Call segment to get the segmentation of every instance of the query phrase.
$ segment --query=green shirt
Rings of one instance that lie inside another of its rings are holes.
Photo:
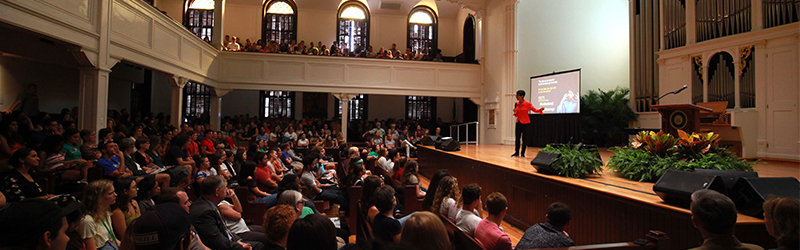
[[[303,218],[307,216],[307,215],[314,214],[313,210],[311,208],[307,207],[303,207],[301,216],[299,217],[302,218]]]
[[[79,147],[64,143],[62,147],[62,152],[66,153],[65,158],[66,161],[72,160],[81,159],[81,153]]]

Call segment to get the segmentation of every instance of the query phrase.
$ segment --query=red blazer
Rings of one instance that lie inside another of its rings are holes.
[[[516,122],[524,124],[529,124],[530,120],[528,115],[529,111],[536,111],[536,109],[532,104],[531,102],[524,100],[523,100],[522,104],[519,104],[519,102],[515,102],[515,109],[514,116],[516,116]]]

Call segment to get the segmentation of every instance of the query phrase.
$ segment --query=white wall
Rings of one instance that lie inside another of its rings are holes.
[[[258,104],[259,106],[259,91],[253,90],[234,90],[222,97],[221,106],[222,116],[231,116],[248,114],[251,116],[259,114]]]
[[[489,0],[487,7],[483,30],[484,38],[485,58],[480,62],[484,65],[484,102],[493,102],[502,101],[505,94],[503,84],[507,84],[503,81],[505,53],[502,50],[505,33],[504,30],[505,8],[501,0]],[[482,121],[487,121],[483,127],[485,130],[481,135],[481,143],[498,144],[503,142],[504,136],[502,132],[502,127],[504,123],[513,122],[510,111],[498,108],[499,112],[496,119],[496,125],[493,129],[488,127],[488,113],[483,106],[480,110]]]
[[[11,107],[16,100],[18,94],[25,92],[28,84],[37,84],[38,88],[39,104],[40,111],[51,113],[59,113],[62,108],[72,108],[78,105],[79,72],[77,68],[71,68],[49,64],[40,63],[7,56],[0,56],[0,110],[4,111]],[[45,68],[48,73],[42,73]]]
[[[629,87],[629,39],[628,0],[607,0],[603,1],[587,0],[563,0],[559,1],[541,0],[527,0],[519,2],[517,18],[517,37],[518,55],[517,84],[519,89],[530,91],[529,77],[554,72],[582,68],[582,92],[599,89],[608,90],[618,86]]]

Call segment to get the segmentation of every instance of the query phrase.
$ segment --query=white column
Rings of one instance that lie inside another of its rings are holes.
[[[210,123],[215,130],[222,130],[221,123],[221,100],[224,95],[228,94],[232,90],[228,89],[222,89],[214,88],[212,93],[210,107]]]
[[[94,68],[80,68],[79,101],[80,105],[78,119],[78,125],[83,129],[88,129],[96,132],[100,129],[106,127],[106,123],[108,102],[108,83],[110,70]]]
[[[504,139],[503,144],[514,144],[514,122],[512,114],[512,103],[515,102],[515,95],[517,88],[516,79],[517,61],[516,57],[517,53],[516,34],[516,17],[519,0],[504,0],[505,8],[504,28],[505,34],[504,39],[504,73],[503,80],[505,83],[503,89],[503,96],[500,105],[499,119],[503,119],[502,134]]]
[[[695,44],[697,40],[696,35],[696,1],[686,1],[686,5],[685,7],[686,13],[685,17],[686,25],[686,45]]]
[[[763,9],[763,0],[751,0],[751,22],[752,26],[751,27],[751,31],[757,31],[762,30],[764,26]]]
[[[225,45],[221,44],[224,42],[224,31],[223,27],[224,27],[225,4],[225,0],[214,0],[214,26],[212,30],[212,44],[215,48],[220,49]]]
[[[183,87],[187,84],[189,80],[187,78],[178,76],[169,76],[168,78],[171,84],[171,105],[170,114],[171,118],[170,123],[176,127],[180,127],[182,122],[183,110]]]
[[[359,94],[347,93],[332,93],[332,95],[342,101],[342,115],[340,120],[341,124],[341,132],[343,137],[347,140],[347,126],[349,122],[349,103],[352,98]]]

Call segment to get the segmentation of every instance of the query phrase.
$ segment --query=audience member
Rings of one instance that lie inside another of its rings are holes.
[[[107,180],[98,180],[90,183],[84,190],[84,195],[82,201],[82,206],[86,214],[81,221],[77,229],[78,233],[83,240],[87,250],[92,250],[107,247],[115,248],[119,246],[120,242],[113,231],[113,226],[111,218],[111,205],[115,204],[117,195],[111,181]]]
[[[798,250],[800,247],[800,200],[792,197],[773,197],[764,202],[763,206],[764,212],[764,220],[768,233],[775,238],[778,244],[778,249],[785,250]]]
[[[571,210],[568,205],[560,202],[556,202],[549,205],[546,216],[547,222],[543,223],[538,223],[527,229],[517,245],[515,249],[548,248],[569,247],[575,245],[573,241],[569,236],[564,229],[569,223],[571,219]]]
[[[505,196],[498,192],[493,192],[487,198],[486,206],[487,208],[488,216],[479,223],[475,231],[475,238],[486,250],[503,250],[512,249],[511,241],[509,237],[499,226],[507,213],[507,201]]]
[[[454,222],[456,226],[462,231],[474,237],[475,230],[482,219],[481,216],[482,206],[481,195],[482,191],[480,186],[476,183],[472,183],[465,186],[462,191],[462,208],[458,213]]]
[[[101,142],[98,146],[102,153],[102,157],[98,160],[97,165],[99,167],[103,170],[105,176],[110,179],[125,178],[133,177],[133,173],[126,167],[125,163],[126,162],[120,159],[124,159],[124,154],[119,149],[117,144],[113,141],[106,142]]]
[[[301,174],[301,184],[307,188],[307,194],[304,194],[313,200],[325,200],[340,205],[340,211],[347,211],[348,207],[348,202],[340,188],[335,187],[330,184],[321,184],[315,174],[317,174],[319,170],[319,155],[312,153],[304,158],[304,168]]]
[[[445,226],[437,215],[427,211],[412,214],[410,217],[405,223],[402,228],[402,232],[401,241],[409,244],[413,247],[419,250],[448,250],[452,249]]]
[[[275,178],[272,178],[276,175],[273,170],[269,165],[269,154],[265,153],[256,153],[255,157],[257,165],[254,172],[255,181],[259,189],[272,193],[276,190],[278,186]],[[282,177],[278,176],[278,181]]]
[[[427,193],[422,205],[423,210],[433,211],[434,213],[438,211],[430,210],[434,199],[440,182],[442,178],[450,175],[447,169],[440,169],[435,172],[430,180]]]
[[[40,160],[36,151],[29,148],[23,148],[16,151],[9,160],[9,164],[14,169],[3,174],[2,192],[6,197],[6,202],[17,202],[29,198],[49,198],[54,196],[45,192],[45,182],[41,180],[38,176],[31,174],[31,170],[39,166]]]
[[[235,192],[230,192],[227,197],[232,201],[223,200],[218,204],[218,208],[227,228],[234,234],[238,235],[242,240],[247,241],[259,242],[264,245],[270,244],[265,235],[261,226],[254,225],[248,226],[242,217],[243,210],[239,199]]]
[[[299,218],[303,218],[311,214],[315,214],[313,209],[305,205],[302,194],[298,191],[294,190],[288,190],[281,192],[276,203],[279,205],[288,205],[294,207],[296,214]]]
[[[403,172],[401,182],[404,185],[414,185],[416,190],[416,198],[424,198],[427,194],[425,188],[421,187],[418,174],[419,168],[417,161],[411,160],[405,163],[405,167],[401,168],[402,172]]]
[[[154,197],[160,194],[161,189],[154,177],[155,176],[148,176],[137,182],[137,186],[138,190],[137,195],[134,199],[138,201],[139,209],[142,214],[152,209],[156,205],[154,201]]]
[[[189,250],[193,235],[191,229],[191,218],[188,212],[183,209],[179,204],[173,203],[166,203],[156,206],[151,210],[142,214],[142,215],[131,229],[133,236],[135,249]]]
[[[306,218],[296,220],[290,228],[287,238],[286,249],[289,250],[306,250],[310,249],[321,250],[335,250],[339,248],[337,244],[335,225],[325,216],[315,214],[304,217]]]
[[[372,197],[376,190],[384,184],[381,178],[375,175],[370,175],[364,179],[362,187],[362,194],[361,198],[358,202],[360,209],[359,209],[362,216],[366,216],[367,223],[372,224],[376,215],[379,213],[379,210],[374,206]]]
[[[395,192],[392,187],[384,185],[378,188],[372,196],[371,200],[374,206],[378,209],[379,213],[373,218],[372,223],[373,234],[377,240],[378,239],[388,243],[394,242],[399,244],[401,236],[401,225],[399,221],[393,217],[393,210],[397,203],[395,196]]]
[[[115,235],[125,235],[126,230],[132,221],[140,217],[141,213],[138,203],[132,199],[138,196],[138,188],[135,180],[128,178],[121,179],[118,179],[113,182],[114,188],[116,195],[116,199],[115,203],[111,205],[111,219],[113,228]]]
[[[436,195],[433,201],[430,211],[441,214],[452,221],[455,221],[459,209],[457,201],[461,201],[461,190],[458,186],[458,183],[456,178],[452,176],[444,176],[441,180],[436,191]]]
[[[198,166],[197,171],[195,175],[195,179],[198,184],[202,184],[202,183],[207,177],[212,176],[217,176],[211,170],[211,165],[209,160],[207,156],[203,156],[199,155],[195,157],[195,161],[199,163]]]
[[[294,207],[287,205],[277,205],[267,210],[264,216],[264,220],[262,224],[267,238],[269,242],[264,249],[267,250],[286,250],[287,242],[288,235],[293,223],[297,218],[297,213]]]
[[[693,193],[691,197],[692,201],[690,207],[692,214],[691,220],[695,228],[699,230],[704,240],[702,245],[691,250],[716,249],[764,249],[758,246],[750,244],[742,243],[733,235],[734,228],[737,218],[737,211],[734,204],[731,199],[724,195],[712,190],[703,189]]]
[[[65,250],[70,239],[66,233],[68,229],[68,221],[66,216],[77,210],[77,205],[62,208],[50,201],[42,199],[29,199],[13,204],[0,211],[0,245],[4,249],[42,249]]]
[[[252,242],[246,243],[237,235],[232,233],[226,226],[217,206],[223,199],[230,196],[233,192],[226,187],[228,183],[220,176],[210,176],[200,185],[201,197],[193,203],[190,210],[190,214],[193,220],[193,224],[199,235],[206,245],[212,249],[260,249],[264,246],[257,242]]]

